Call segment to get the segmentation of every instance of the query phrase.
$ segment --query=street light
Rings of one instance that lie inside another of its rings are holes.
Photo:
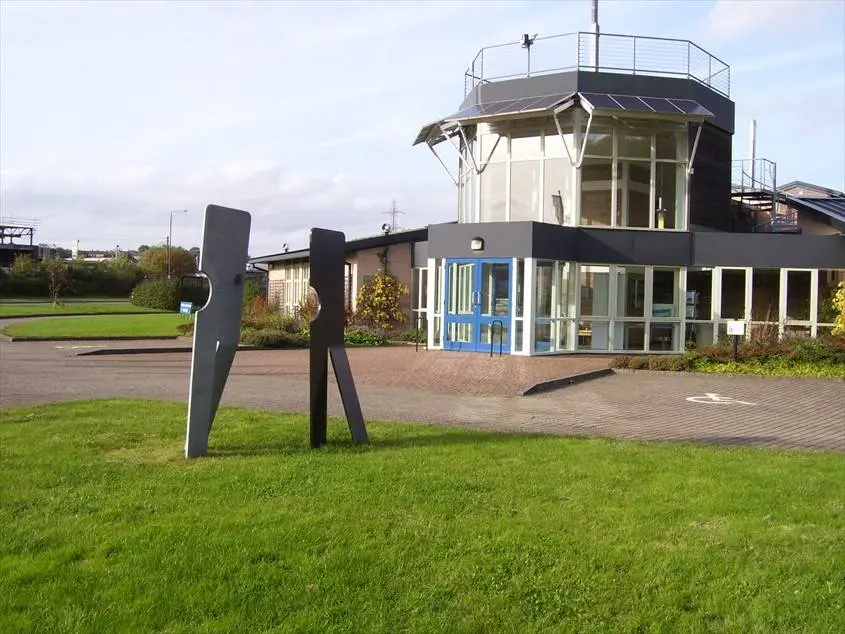
[[[188,209],[183,209],[179,210],[170,210],[170,217],[169,230],[167,244],[167,280],[171,279],[171,256],[172,234],[173,214],[178,213],[188,213]]]

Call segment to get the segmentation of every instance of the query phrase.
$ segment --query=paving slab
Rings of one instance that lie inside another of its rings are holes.
[[[350,359],[365,416],[370,419],[393,420],[521,433],[590,436],[845,451],[845,379],[785,378],[704,374],[621,373],[528,397],[514,395],[530,366],[496,359],[482,372],[482,361],[468,354],[386,348],[350,350]],[[0,343],[0,408],[66,400],[128,396],[186,402],[190,355],[185,353],[138,354],[125,356],[79,357],[73,350],[46,343]],[[238,355],[223,397],[224,404],[290,412],[308,412],[307,351],[257,351]],[[329,410],[333,416],[344,414],[335,386],[329,390]],[[538,359],[533,376],[560,371],[561,366]],[[513,392],[490,395],[489,388],[496,385],[511,385]]]

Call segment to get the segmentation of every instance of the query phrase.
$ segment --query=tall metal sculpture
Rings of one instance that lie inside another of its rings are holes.
[[[328,362],[330,357],[336,378],[348,424],[354,442],[368,443],[368,436],[344,343],[345,310],[344,301],[345,235],[341,232],[315,228],[310,232],[310,284],[317,294],[319,302],[318,313],[310,328],[310,441],[312,447],[319,447],[327,443],[327,416]]]
[[[205,212],[199,270],[207,277],[210,286],[208,302],[195,315],[185,451],[186,458],[206,455],[210,432],[239,343],[245,272],[247,263],[251,216],[248,212],[209,204]]]

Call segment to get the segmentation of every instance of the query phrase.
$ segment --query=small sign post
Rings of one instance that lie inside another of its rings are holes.
[[[182,301],[184,302],[180,302],[179,312],[181,316],[185,316],[190,317],[193,312],[193,302],[188,302]]]
[[[738,346],[740,337],[745,335],[745,321],[734,320],[734,321],[727,321],[727,334],[732,337],[732,359],[734,362],[738,361]]]

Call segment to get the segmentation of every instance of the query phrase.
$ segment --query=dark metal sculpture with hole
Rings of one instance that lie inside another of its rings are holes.
[[[350,432],[354,442],[368,443],[368,435],[344,343],[345,312],[344,307],[344,273],[346,242],[343,232],[314,228],[310,234],[310,283],[318,298],[318,312],[310,327],[310,441],[312,447],[319,447],[327,443],[328,360],[331,360]]]
[[[185,452],[186,457],[198,457],[206,454],[211,429],[239,342],[244,286],[244,276],[247,264],[251,217],[249,212],[212,205],[206,208],[203,224],[203,236],[199,269],[209,282],[209,297],[205,306],[195,313]]]

